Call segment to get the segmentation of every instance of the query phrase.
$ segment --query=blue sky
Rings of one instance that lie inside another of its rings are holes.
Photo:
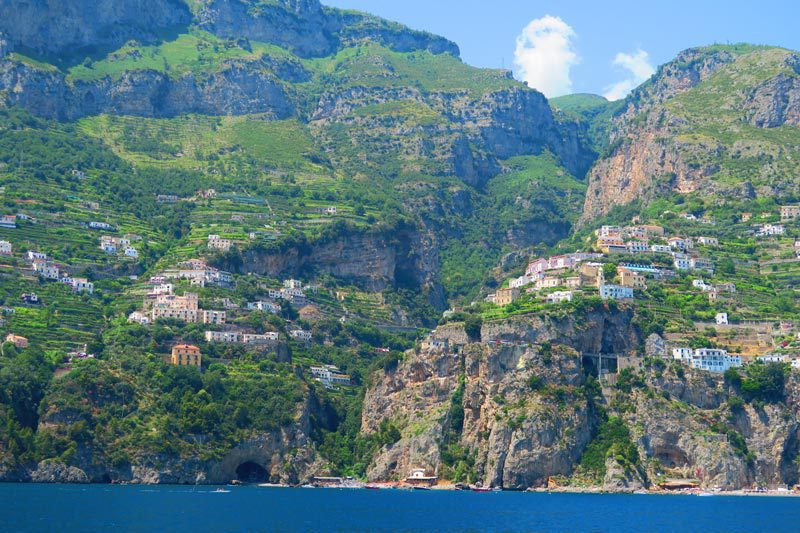
[[[685,48],[719,42],[746,42],[775,45],[800,50],[800,0],[675,0],[594,2],[562,0],[321,0],[328,5],[361,10],[448,37],[461,47],[463,60],[475,66],[513,68],[518,79],[525,79],[550,96],[573,92],[590,92],[618,98],[651,73],[653,67],[668,61]],[[524,38],[518,47],[518,37],[524,33]]]

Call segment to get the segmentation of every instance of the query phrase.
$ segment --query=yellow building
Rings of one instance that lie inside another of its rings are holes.
[[[645,276],[639,273],[630,270],[626,268],[620,267],[618,270],[618,274],[620,278],[620,285],[623,287],[632,288],[636,290],[646,290],[647,288]]]
[[[171,359],[171,364],[181,366],[196,366],[200,367],[202,363],[202,357],[200,349],[197,346],[181,344],[183,345],[177,345],[172,348]]]
[[[520,296],[520,292],[518,288],[507,288],[498,290],[495,295],[495,304],[498,306],[505,306],[510,304],[516,300]]]

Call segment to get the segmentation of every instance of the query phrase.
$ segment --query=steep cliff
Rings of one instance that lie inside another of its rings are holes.
[[[636,355],[644,344],[629,312],[597,309],[566,317],[520,317],[482,326],[480,342],[470,338],[460,325],[445,325],[435,330],[433,338],[449,340],[449,350],[424,345],[408,355],[397,367],[378,372],[366,394],[361,429],[368,434],[377,431],[384,419],[401,428],[402,439],[380,450],[369,470],[370,479],[404,478],[412,468],[426,468],[448,480],[476,482],[511,490],[545,486],[552,475],[566,484],[630,491],[655,486],[669,479],[692,480],[708,488],[739,489],[756,485],[778,487],[797,483],[800,422],[796,375],[787,380],[784,400],[742,402],[738,385],[726,382],[721,375],[689,369],[667,360]],[[601,388],[588,375],[593,372],[592,359],[580,355],[596,353],[629,354],[618,361],[618,372]]]
[[[362,431],[375,432],[382,420],[389,419],[402,430],[402,440],[380,451],[369,473],[371,479],[403,478],[411,468],[426,468],[446,475],[453,464],[444,464],[443,455],[454,445],[462,448],[475,478],[487,485],[518,489],[541,485],[552,475],[570,473],[601,419],[597,407],[585,388],[586,376],[582,370],[580,353],[616,352],[623,353],[636,350],[640,341],[638,332],[630,324],[631,314],[626,311],[592,310],[578,317],[526,317],[483,325],[480,342],[471,341],[462,328],[450,326],[441,327],[433,336],[449,339],[451,349],[424,348],[408,354],[397,368],[379,372],[365,398]],[[463,420],[454,429],[453,403],[463,415]]]
[[[776,48],[733,45],[688,50],[661,68],[651,80],[633,92],[613,120],[610,147],[591,170],[584,214],[584,221],[606,213],[613,207],[639,200],[645,203],[668,192],[695,193],[722,198],[744,198],[754,196],[780,196],[788,194],[796,187],[797,166],[798,114],[800,103],[798,56],[792,51]]]

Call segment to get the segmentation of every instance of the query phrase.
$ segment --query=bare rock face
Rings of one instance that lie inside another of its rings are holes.
[[[649,484],[646,480],[644,474],[637,468],[623,465],[618,462],[615,457],[609,456],[606,461],[606,474],[603,480],[603,489],[608,491],[621,492],[632,492],[648,488]]]
[[[448,339],[451,349],[447,352],[432,348],[410,352],[397,368],[379,372],[366,393],[361,429],[368,433],[377,430],[383,420],[388,419],[401,429],[402,440],[380,451],[368,473],[372,480],[404,478],[413,467],[443,473],[439,444],[450,435],[447,415],[454,393],[463,385],[463,404],[464,420],[458,443],[474,455],[476,478],[485,485],[514,489],[545,485],[550,475],[570,473],[592,436],[599,419],[594,407],[580,391],[585,379],[578,352],[595,352],[602,348],[624,352],[634,349],[641,340],[626,311],[595,310],[579,318],[549,319],[525,317],[484,325],[481,334],[484,343],[470,343],[462,327],[447,324],[436,331],[435,337]],[[541,355],[536,345],[546,341],[554,346],[553,354]]]
[[[65,53],[77,54],[107,48],[116,48],[132,38],[145,42],[156,40],[158,31],[173,27],[189,25],[192,16],[185,3],[177,0],[66,0],[55,2],[44,0],[19,1],[15,0],[0,0],[0,32],[6,32],[12,49],[23,47],[43,55],[55,55]]]
[[[86,115],[104,113],[151,117],[170,116],[192,113],[215,115],[236,115],[252,113],[263,113],[275,119],[287,118],[296,114],[294,104],[281,83],[272,74],[246,62],[232,61],[223,69],[207,77],[197,78],[190,74],[176,79],[155,71],[129,71],[114,79],[105,78],[96,82],[83,82],[67,83],[62,73],[41,70],[7,60],[0,60],[0,87],[7,87],[4,97],[7,103],[30,109],[39,116],[64,120],[73,120]]]
[[[47,460],[40,463],[35,471],[31,473],[30,478],[32,482],[39,483],[89,483],[90,481],[88,477],[84,471],[74,466],[68,466],[61,462],[54,460]]]
[[[410,288],[426,293],[432,305],[438,308],[445,307],[445,296],[438,277],[438,256],[432,235],[411,228],[401,228],[388,233],[351,231],[347,230],[325,242],[311,245],[301,244],[277,251],[247,251],[241,259],[219,265],[227,269],[242,273],[253,272],[262,275],[289,277],[297,277],[312,272],[327,273],[372,291],[379,291],[391,286]]]
[[[748,100],[747,108],[749,121],[752,125],[763,128],[773,128],[786,125],[796,126],[800,125],[800,76],[782,73],[758,86]]]

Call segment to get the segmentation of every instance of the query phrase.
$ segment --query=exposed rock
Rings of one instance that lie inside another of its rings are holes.
[[[375,432],[383,419],[389,419],[402,428],[402,439],[379,453],[369,472],[370,479],[404,478],[411,468],[426,468],[441,472],[441,457],[430,445],[445,438],[450,424],[446,416],[453,395],[464,376],[464,421],[459,443],[475,455],[475,475],[486,485],[518,489],[546,484],[548,476],[570,473],[591,438],[598,419],[593,407],[578,391],[585,379],[576,351],[596,352],[604,349],[625,352],[633,349],[641,340],[630,323],[631,315],[625,311],[610,312],[597,310],[580,317],[551,318],[525,317],[485,324],[481,335],[484,343],[469,343],[462,326],[454,324],[439,327],[434,336],[449,339],[452,352],[448,353],[434,349],[408,352],[404,361],[394,370],[378,372],[366,394],[362,420],[362,431]],[[519,343],[541,343],[545,341],[557,346],[552,356],[542,357],[535,345],[525,346]]]
[[[616,492],[630,492],[647,489],[649,485],[644,478],[643,473],[636,468],[627,467],[619,463],[615,457],[609,456],[606,461],[606,474],[603,481],[603,489]]]
[[[800,75],[782,73],[777,76],[759,85],[748,99],[747,107],[749,122],[756,127],[771,128],[787,125],[800,126]]]
[[[656,333],[654,333],[647,337],[645,344],[645,355],[649,357],[660,357],[662,358],[667,356],[666,346],[663,338]]]
[[[359,285],[370,291],[381,291],[391,286],[411,288],[425,292],[433,306],[443,309],[445,305],[444,293],[438,278],[438,257],[431,236],[409,228],[404,228],[387,233],[373,232],[346,231],[331,239],[311,246],[303,244],[280,250],[270,251],[253,250],[244,252],[240,260],[221,264],[225,268],[242,273],[252,272],[275,277],[299,277],[313,273],[326,273]]]
[[[56,460],[46,460],[40,462],[36,470],[32,472],[30,477],[32,482],[39,483],[89,483],[89,478],[83,470],[73,466],[68,466],[61,462]]]

